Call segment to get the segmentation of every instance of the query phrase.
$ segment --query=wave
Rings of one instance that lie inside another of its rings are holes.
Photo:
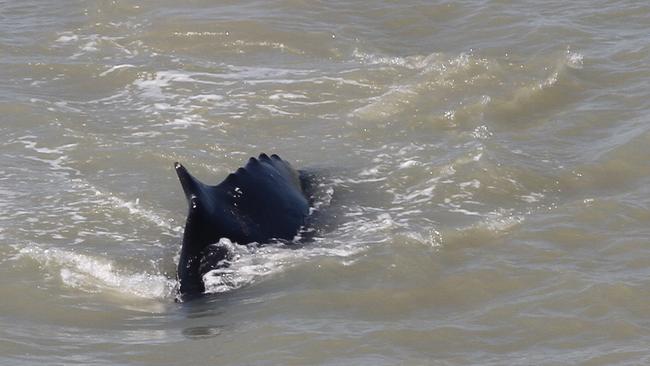
[[[484,58],[471,53],[463,53],[453,56],[436,53],[401,57],[376,55],[355,50],[352,56],[370,72],[374,70],[384,77],[393,77],[393,83],[386,83],[381,93],[367,98],[364,104],[351,112],[349,116],[360,120],[389,121],[402,113],[415,111],[416,115],[409,115],[407,119],[417,123],[445,128],[477,128],[477,123],[486,119],[499,123],[516,120],[531,114],[562,106],[576,99],[583,87],[572,74],[583,68],[584,57],[581,53],[570,51],[560,55],[551,55],[541,68],[532,63],[528,65],[495,58]]]
[[[164,299],[172,297],[176,282],[159,273],[137,272],[131,272],[125,269],[120,269],[113,261],[95,256],[54,248],[45,249],[35,244],[30,244],[18,250],[17,259],[28,258],[37,262],[48,271],[58,271],[60,278],[64,285],[88,292],[102,292],[107,290],[126,295],[155,299]]]

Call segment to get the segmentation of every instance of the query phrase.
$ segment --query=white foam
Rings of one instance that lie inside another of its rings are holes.
[[[296,81],[285,78],[292,77],[303,77],[310,74],[316,70],[290,69],[262,67],[230,66],[228,67],[231,72],[217,74],[213,75],[221,79],[236,80],[244,80],[251,81],[256,80],[260,82],[268,82],[275,81],[279,83],[291,83]],[[300,81],[304,81],[302,78]]]
[[[176,32],[172,33],[176,36],[187,37],[196,37],[215,36],[227,36],[230,34],[227,32],[211,32],[207,31],[199,32],[193,31],[190,31],[186,32]]]
[[[217,82],[203,79],[199,79],[199,77],[210,78],[214,78],[217,74],[201,73],[195,73],[176,70],[162,70],[134,81],[133,84],[140,89],[142,96],[148,99],[159,100],[164,100],[169,96],[165,94],[164,89],[169,87],[173,83],[185,83],[196,84],[217,85]]]
[[[168,78],[166,74],[161,75],[156,73],[153,78],[143,79],[139,79],[134,81],[134,85],[142,91],[141,95],[146,98],[156,100],[164,100],[165,96],[163,92],[163,88],[169,86],[172,79],[171,77]],[[182,74],[180,77],[184,77]]]
[[[375,55],[363,52],[357,49],[353,50],[353,57],[365,64],[372,65],[382,65],[403,67],[409,69],[418,69],[418,70],[426,68],[432,65],[433,63],[441,61],[441,54],[435,53],[425,56],[417,55],[404,57]]]
[[[63,145],[53,148],[37,147],[38,143],[33,140],[37,138],[34,136],[29,135],[23,136],[16,140],[23,144],[25,148],[32,150],[38,153],[45,154],[62,154],[78,146],[76,143]]]
[[[303,54],[304,52],[298,49],[287,47],[284,43],[263,41],[259,42],[251,42],[240,40],[235,40],[235,41],[227,43],[226,46],[242,48],[243,47],[262,47],[282,50],[282,51],[286,50],[298,54]]]
[[[98,292],[108,289],[129,295],[148,298],[170,298],[176,283],[161,274],[151,274],[146,272],[138,273],[131,273],[117,269],[112,261],[87,255],[59,249],[44,249],[36,245],[29,245],[19,251],[18,258],[27,257],[35,260],[48,270],[58,269],[62,281],[67,286],[90,292]]]
[[[92,40],[88,42],[81,47],[82,50],[88,52],[94,52],[98,51],[98,41],[96,40]]]
[[[538,89],[543,89],[548,88],[553,86],[558,83],[559,73],[555,72],[552,74],[546,79],[539,84]]]
[[[227,268],[216,269],[205,274],[203,278],[207,293],[218,293],[230,291],[249,285],[316,257],[329,257],[348,258],[364,250],[364,246],[357,242],[352,246],[347,243],[334,247],[326,248],[315,244],[296,249],[290,249],[281,244],[259,246],[255,243],[246,246],[234,244],[224,237],[218,244],[228,247],[234,255]],[[356,232],[363,230],[381,230],[394,224],[387,214],[380,218],[378,223],[367,222],[364,228],[355,227]]]
[[[223,100],[224,98],[223,96],[214,94],[202,94],[200,95],[196,95],[189,98],[191,100],[198,101],[204,103],[219,101]]]
[[[526,195],[522,195],[520,196],[522,200],[528,203],[533,203],[538,202],[545,196],[541,193],[531,192],[530,194]]]
[[[396,193],[393,202],[395,204],[405,204],[403,203],[416,204],[431,201],[434,197],[434,192],[437,186],[436,181],[437,183],[438,179],[433,179],[421,185],[420,187],[412,189],[408,192],[404,194]]]
[[[569,68],[576,69],[582,69],[583,67],[583,62],[584,56],[581,54],[576,52],[572,52],[568,50],[567,49],[566,60],[566,64]]]
[[[493,136],[493,133],[489,130],[487,126],[483,125],[479,125],[481,126],[476,127],[472,133],[472,136],[477,139],[482,140],[486,140]]]
[[[302,94],[284,93],[277,93],[270,96],[269,95],[269,99],[276,101],[277,100],[289,100],[304,99],[308,98],[306,96]]]
[[[256,107],[260,108],[267,111],[272,115],[276,116],[280,116],[285,115],[285,116],[296,115],[300,115],[297,113],[293,113],[284,111],[273,105],[257,104],[256,103]]]
[[[98,75],[101,77],[103,77],[115,71],[126,68],[133,68],[136,66],[129,64],[120,64],[122,65],[118,65],[114,66]]]
[[[199,126],[203,127],[206,125],[202,122],[197,120],[191,116],[186,116],[188,117],[181,118],[177,118],[172,121],[165,124],[165,125],[170,126],[171,126],[175,129],[185,129],[189,128],[193,126]]]
[[[468,189],[469,188],[477,189],[480,188],[481,184],[479,180],[475,179],[472,179],[474,180],[459,183],[459,187],[464,191]]]
[[[459,213],[463,214],[467,216],[482,216],[482,214],[480,212],[472,211],[466,209],[456,208],[450,208],[448,211],[450,212]]]
[[[376,176],[380,174],[379,169],[378,167],[371,167],[373,168],[365,169],[358,174],[361,176]]]
[[[125,54],[129,57],[132,57],[138,54],[138,49],[130,50],[122,45],[118,42],[126,37],[122,37],[106,36],[98,34],[86,34],[78,35],[71,32],[64,32],[59,34],[59,37],[54,42],[59,46],[70,46],[75,47],[79,50],[68,58],[72,59],[76,59],[86,54],[95,53],[105,48],[109,47],[119,51]],[[130,45],[136,45],[135,41]]]
[[[105,198],[110,205],[116,208],[123,208],[128,210],[130,214],[137,216],[155,224],[160,227],[168,230],[176,234],[182,233],[182,227],[170,225],[170,220],[166,220],[153,211],[140,206],[138,198],[134,201],[127,201],[109,193],[105,193],[95,188],[90,188],[94,190],[95,195]]]
[[[364,119],[381,119],[392,116],[408,108],[413,103],[429,93],[441,93],[443,89],[452,89],[460,85],[470,85],[476,81],[490,77],[494,73],[489,69],[493,61],[479,58],[467,53],[462,53],[455,57],[447,58],[440,54],[418,55],[403,57],[392,57],[368,54],[355,50],[352,55],[367,65],[377,65],[394,69],[400,76],[391,84],[383,88],[382,95],[374,95],[366,99],[366,104],[351,111],[351,117],[358,117]],[[442,112],[443,118],[449,121],[455,121],[457,117],[457,110],[452,109]],[[484,99],[476,107],[485,105]]]
[[[68,32],[64,33],[60,36],[60,37],[55,40],[55,42],[60,43],[68,43],[75,42],[79,40],[79,36]]]
[[[385,231],[398,226],[389,213],[383,213],[378,215],[376,219],[370,221],[364,222],[355,222],[355,226],[357,226],[357,230],[364,233],[370,233],[380,231]]]
[[[421,163],[415,160],[407,160],[399,164],[399,169],[404,169],[422,165]]]
[[[524,221],[524,217],[520,215],[515,215],[510,213],[505,210],[498,210],[489,213],[487,218],[481,222],[478,226],[483,227],[494,233],[500,233],[508,230]]]

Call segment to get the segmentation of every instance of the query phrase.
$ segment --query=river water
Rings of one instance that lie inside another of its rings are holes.
[[[638,0],[513,1],[503,0],[419,1],[59,1],[0,1],[0,365],[522,365],[650,365],[650,35],[650,3]],[[258,153],[277,153],[296,167],[316,172],[318,184],[313,239],[301,246],[237,246],[233,266],[206,279],[209,297],[186,303],[175,303],[175,270],[187,206],[172,165],[178,160],[203,181],[214,184]]]

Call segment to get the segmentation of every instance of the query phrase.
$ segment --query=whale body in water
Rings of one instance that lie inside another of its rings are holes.
[[[205,291],[203,275],[212,269],[217,268],[227,259],[229,254],[226,248],[216,245],[222,237],[239,244],[258,243],[267,243],[273,240],[293,240],[309,216],[310,203],[306,192],[307,179],[287,162],[276,155],[261,154],[258,158],[251,157],[247,164],[225,178],[220,184],[212,186],[203,183],[194,177],[177,161],[174,166],[188,202],[189,209],[185,226],[177,272],[177,277],[179,282],[178,299],[183,300],[198,296]]]

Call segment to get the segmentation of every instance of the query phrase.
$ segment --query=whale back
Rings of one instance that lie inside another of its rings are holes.
[[[252,242],[265,243],[275,239],[292,240],[304,224],[309,212],[309,202],[303,189],[299,173],[287,162],[276,155],[261,154],[258,158],[250,158],[246,165],[228,176],[220,184],[213,186],[204,184],[194,177],[180,163],[175,163],[176,171],[188,201],[189,209],[184,232],[178,268],[179,292],[181,296],[193,293],[201,293],[205,290],[202,279],[201,261],[205,261],[208,246],[217,242],[223,237],[239,244],[247,244]],[[210,261],[217,262],[223,260],[226,255],[210,256]]]

